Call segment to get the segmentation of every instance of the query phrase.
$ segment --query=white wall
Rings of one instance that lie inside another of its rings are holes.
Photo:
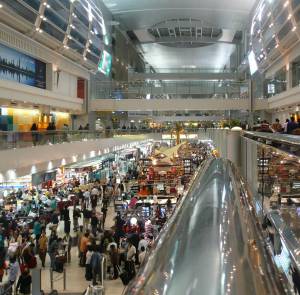
[[[81,112],[83,107],[84,100],[78,98],[55,93],[55,92],[34,87],[29,86],[14,82],[4,80],[0,80],[0,98],[8,101],[14,100],[14,101],[22,103],[26,102],[28,104],[47,106],[66,109],[72,111]]]
[[[64,95],[72,97],[77,97],[77,77],[62,70],[59,74],[57,72],[53,72],[53,92]],[[57,80],[58,75],[59,75],[59,79]]]

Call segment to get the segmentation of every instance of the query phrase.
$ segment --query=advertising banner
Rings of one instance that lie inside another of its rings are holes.
[[[0,43],[0,80],[9,80],[35,87],[46,89],[46,64],[40,61],[22,53],[14,49],[8,47]]]

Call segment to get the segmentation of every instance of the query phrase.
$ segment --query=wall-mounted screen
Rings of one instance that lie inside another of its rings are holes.
[[[22,53],[14,49],[8,47],[0,43],[0,79],[5,80],[9,80],[18,82],[24,84],[44,89],[46,88],[46,64],[40,61]]]
[[[251,75],[254,75],[258,69],[258,67],[254,52],[252,51],[251,51],[248,56],[248,58],[250,70]]]
[[[102,54],[102,56],[98,66],[98,70],[107,76],[109,76],[111,71],[112,63],[112,56],[108,52],[104,50]]]

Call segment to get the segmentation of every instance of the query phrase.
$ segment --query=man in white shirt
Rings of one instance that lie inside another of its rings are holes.
[[[148,243],[149,242],[145,240],[143,235],[142,234],[141,239],[139,242],[138,247],[138,251],[140,252],[142,247],[145,247],[143,248],[147,249]]]
[[[135,261],[135,259],[136,249],[134,245],[129,241],[128,244],[127,257],[127,261]]]

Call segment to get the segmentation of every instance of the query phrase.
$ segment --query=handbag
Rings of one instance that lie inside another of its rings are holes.
[[[37,260],[35,256],[31,256],[30,260],[27,265],[29,269],[32,269],[36,267],[37,265]]]

